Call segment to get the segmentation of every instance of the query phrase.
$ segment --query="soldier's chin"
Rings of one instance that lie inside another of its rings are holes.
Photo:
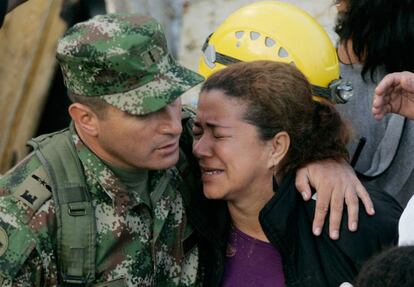
[[[163,156],[155,165],[152,169],[167,169],[172,167],[176,165],[177,164],[179,157],[179,153],[177,149],[177,152],[174,153],[167,156]]]

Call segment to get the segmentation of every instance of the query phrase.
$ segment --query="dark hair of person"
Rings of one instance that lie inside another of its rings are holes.
[[[96,114],[99,119],[101,119],[105,118],[107,109],[109,105],[109,104],[104,101],[99,97],[93,97],[81,96],[74,93],[70,91],[68,91],[68,96],[72,103],[79,103],[86,106],[90,109]]]
[[[246,112],[244,116],[245,121],[257,127],[258,133],[262,140],[272,139],[278,132],[285,131],[290,135],[290,146],[287,154],[279,167],[279,174],[283,176],[288,172],[313,161],[329,158],[347,158],[346,144],[349,138],[349,130],[341,119],[338,113],[332,105],[313,101],[311,86],[305,77],[297,68],[289,64],[270,61],[257,61],[255,62],[233,64],[209,77],[201,87],[201,91],[222,90],[226,96],[240,100],[241,104],[246,104]]]
[[[414,0],[344,0],[347,6],[347,11],[338,14],[335,30],[339,37],[341,42],[352,41],[354,53],[358,56],[363,66],[361,74],[364,79],[366,74],[369,72],[372,80],[375,71],[380,67],[383,67],[387,73],[402,71],[414,71],[414,59],[413,55],[414,47]]]
[[[410,287],[414,286],[414,246],[405,246],[401,247],[394,247],[375,256],[364,264],[355,282],[354,287],[386,287],[391,286],[406,287]]]

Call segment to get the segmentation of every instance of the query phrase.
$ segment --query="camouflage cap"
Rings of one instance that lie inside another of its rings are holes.
[[[77,24],[68,30],[59,42],[57,49],[57,58],[62,70],[65,84],[70,91],[81,96],[100,97],[106,102],[124,111],[134,115],[144,115],[159,110],[176,99],[188,89],[205,80],[201,76],[177,64],[169,54],[164,34],[160,24],[154,18],[136,14],[109,14],[94,17],[88,21]]]

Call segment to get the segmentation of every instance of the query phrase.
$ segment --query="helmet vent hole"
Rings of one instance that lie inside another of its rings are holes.
[[[241,39],[243,36],[244,35],[244,31],[237,31],[236,33],[235,31],[235,36],[237,39]]]
[[[265,40],[265,44],[267,47],[271,47],[275,45],[276,43],[272,38],[266,37]]]
[[[251,31],[250,34],[250,39],[252,40],[256,40],[260,37],[260,33],[253,31]]]
[[[278,56],[282,58],[285,58],[289,56],[288,52],[282,47],[281,47],[278,52]]]

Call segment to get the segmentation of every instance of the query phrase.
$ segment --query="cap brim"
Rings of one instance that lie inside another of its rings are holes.
[[[123,111],[133,115],[145,115],[157,111],[161,109],[176,99],[189,89],[195,86],[205,80],[202,76],[184,67],[175,64],[174,66],[165,73],[158,76],[148,83],[130,91],[116,94],[102,96],[101,99],[102,99],[109,104]]]

